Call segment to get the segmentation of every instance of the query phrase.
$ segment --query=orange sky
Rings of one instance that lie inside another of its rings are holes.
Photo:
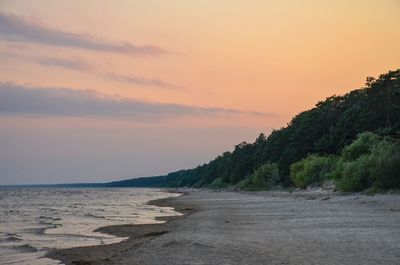
[[[242,140],[252,141],[259,133],[283,126],[298,112],[312,107],[316,102],[334,94],[342,94],[362,86],[366,76],[373,76],[398,68],[400,61],[400,4],[399,0],[305,1],[258,1],[212,0],[168,1],[156,0],[140,1],[124,0],[112,1],[92,0],[78,1],[44,0],[40,1],[2,0],[0,4],[0,14],[4,24],[0,29],[0,81],[32,89],[46,88],[89,89],[100,93],[101,97],[116,96],[151,103],[176,103],[184,106],[222,109],[224,113],[210,114],[205,109],[197,110],[200,114],[187,113],[180,115],[171,114],[166,118],[149,119],[147,114],[133,120],[128,117],[97,117],[77,115],[54,115],[50,117],[25,117],[31,113],[4,114],[0,116],[0,129],[8,128],[9,134],[0,133],[0,144],[4,143],[16,152],[0,154],[0,164],[8,164],[23,156],[30,162],[32,157],[25,152],[21,140],[28,143],[39,140],[31,137],[39,123],[42,129],[42,135],[53,135],[61,141],[65,132],[84,131],[89,135],[107,131],[111,135],[118,135],[121,129],[132,132],[141,132],[134,136],[141,144],[136,153],[119,151],[137,161],[119,165],[120,160],[104,157],[100,161],[121,166],[119,172],[84,171],[86,175],[93,174],[93,178],[108,179],[131,176],[159,174],[182,167],[191,167],[207,161]],[[166,142],[178,143],[180,139],[175,132],[185,129],[202,140],[173,151],[169,166],[138,169],[146,158],[139,154],[155,152],[146,147],[148,132],[167,131],[168,138],[154,136],[160,145],[171,148]],[[25,171],[10,167],[1,175],[23,176],[44,166],[47,160],[45,155],[42,159],[28,167]],[[71,163],[77,169],[62,179],[33,179],[21,178],[21,182],[52,182],[80,180],[81,173],[77,164]],[[149,45],[157,48],[158,52],[128,52],[123,48],[126,43],[138,47]],[[57,144],[52,150],[62,160],[72,156]],[[86,154],[88,169],[99,163],[94,154]],[[108,150],[111,146],[134,147],[121,139],[100,150]],[[46,174],[43,170],[37,170],[37,176]],[[240,113],[225,113],[226,108]],[[211,143],[213,147],[208,151],[204,147]],[[209,134],[209,139],[197,134],[203,134]],[[74,152],[80,153],[78,144]],[[191,150],[183,156],[184,149]],[[68,127],[61,130],[59,124]],[[178,162],[189,156],[186,162]]]

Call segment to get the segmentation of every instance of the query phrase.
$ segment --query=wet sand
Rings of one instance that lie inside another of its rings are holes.
[[[341,265],[359,264],[368,265],[400,265],[400,195],[382,195],[368,196],[356,194],[348,195],[341,195],[327,191],[295,192],[269,192],[249,193],[196,190],[189,192],[183,196],[155,201],[151,203],[161,206],[172,206],[185,215],[178,217],[168,217],[165,224],[112,226],[100,228],[99,231],[123,237],[130,237],[125,241],[114,244],[52,251],[48,256],[60,260],[65,264],[204,264],[252,264]]]

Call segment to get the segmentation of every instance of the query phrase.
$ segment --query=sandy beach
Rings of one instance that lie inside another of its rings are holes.
[[[48,256],[60,260],[66,264],[225,264],[285,264],[308,265],[312,264],[337,265],[357,264],[370,265],[400,265],[400,195],[382,195],[368,196],[356,194],[342,195],[328,191],[278,192],[266,192],[250,193],[218,191],[193,190],[180,197],[166,199],[150,202],[160,206],[172,206],[185,215],[178,217],[166,218],[167,223],[152,225],[131,225],[102,227],[99,231],[129,238],[128,240],[115,244],[52,251]]]

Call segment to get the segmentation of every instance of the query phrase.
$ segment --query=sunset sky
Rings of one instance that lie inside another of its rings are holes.
[[[268,133],[287,124],[293,116],[329,96],[362,87],[367,76],[375,76],[400,67],[400,0],[337,0],[333,1],[307,0],[300,1],[172,0],[116,0],[112,1],[98,0],[75,1],[71,0],[0,0],[0,184],[23,184],[109,181],[135,177],[157,175],[202,164],[243,141],[252,141],[262,132]]]

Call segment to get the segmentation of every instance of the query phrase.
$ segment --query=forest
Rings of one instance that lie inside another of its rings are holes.
[[[372,189],[379,190],[400,189],[400,69],[381,75],[377,78],[367,77],[365,87],[350,92],[340,96],[334,95],[319,102],[312,109],[299,113],[284,127],[274,131],[267,137],[263,132],[251,143],[244,142],[237,144],[232,152],[225,152],[210,162],[191,169],[180,170],[164,176],[144,178],[108,183],[109,186],[150,186],[222,188],[230,186],[250,190],[264,190],[276,187],[292,187],[305,188],[311,185],[322,185],[328,181],[334,182],[341,191],[358,191]]]

